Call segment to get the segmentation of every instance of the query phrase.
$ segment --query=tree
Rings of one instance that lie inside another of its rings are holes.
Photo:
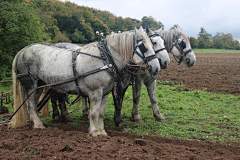
[[[82,43],[86,41],[86,40],[83,34],[82,35],[82,31],[81,33],[76,27],[74,34],[73,32],[72,37],[73,42],[78,43]]]
[[[207,32],[204,28],[205,27],[201,27],[200,30],[199,34],[198,35],[198,40],[199,44],[198,48],[210,48],[212,43],[209,41],[212,39],[212,35],[208,33]]]
[[[163,26],[162,22],[158,21],[159,27],[160,29],[161,27],[163,31],[164,29],[164,24]]]
[[[60,33],[56,35],[57,36],[53,38],[52,42],[56,43],[67,42],[71,42],[68,37],[65,37],[67,36],[61,33]]]
[[[190,37],[189,40],[191,44],[191,47],[194,48],[198,48],[198,40],[194,37]]]
[[[212,35],[208,33],[207,32],[204,28],[205,27],[201,27],[200,30],[199,34],[197,35],[202,38],[206,41],[210,40],[211,38],[212,40]]]
[[[160,28],[160,24],[151,16],[147,17],[148,16],[144,16],[142,19],[142,20],[141,24],[143,28],[147,28],[145,27],[148,26],[151,28],[159,29]]]
[[[13,59],[17,52],[26,46],[30,44],[43,41],[43,39],[46,39],[47,35],[44,31],[45,24],[41,24],[39,17],[35,13],[35,9],[26,3],[9,2],[5,1],[1,2],[0,9],[0,18],[1,16],[0,23],[0,80],[11,76],[11,67]]]
[[[169,30],[174,30],[175,28],[179,28],[181,31],[182,29],[178,24],[174,24]]]

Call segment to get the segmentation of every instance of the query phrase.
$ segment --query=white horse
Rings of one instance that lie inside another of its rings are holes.
[[[16,111],[20,105],[27,98],[25,105],[17,112],[10,124],[11,127],[15,127],[22,126],[27,124],[27,108],[30,116],[30,122],[33,128],[44,128],[44,127],[37,113],[37,109],[36,108],[38,100],[42,92],[42,87],[50,86],[54,90],[61,93],[77,94],[78,92],[89,97],[90,103],[90,107],[89,120],[90,118],[89,134],[93,136],[102,135],[107,135],[104,128],[103,118],[108,94],[112,89],[114,84],[114,76],[108,73],[107,69],[110,70],[115,65],[111,63],[104,66],[103,60],[100,58],[100,51],[106,50],[105,46],[101,45],[97,47],[99,43],[95,42],[82,47],[81,52],[76,58],[75,52],[74,52],[48,45],[42,44],[36,44],[30,45],[18,52],[14,59],[12,69],[14,100],[14,110]],[[141,64],[145,61],[138,56],[140,55],[147,58],[155,55],[151,41],[143,31],[135,28],[135,32],[131,33],[128,32],[108,35],[106,38],[108,49],[109,47],[110,53],[106,51],[107,54],[111,54],[115,62],[116,66],[114,70],[122,71],[129,63],[130,60],[137,64]],[[158,61],[156,58],[147,62],[147,64],[151,69],[148,73],[153,76],[157,75],[160,70],[160,66]],[[133,42],[137,42],[135,50],[140,54],[133,54],[134,47]],[[81,53],[87,53],[93,56],[89,56]],[[132,40],[135,35],[136,41]]]
[[[150,32],[152,31],[146,33],[150,36],[154,34],[158,34],[165,40],[167,44],[166,48],[168,53],[171,53],[176,59],[177,60],[178,58],[178,63],[185,62],[186,67],[191,67],[195,64],[196,60],[196,57],[194,53],[191,48],[190,42],[188,38],[179,28],[175,28],[174,30],[165,31],[161,29],[154,31],[154,33]],[[149,98],[152,106],[153,112],[153,114],[157,121],[164,122],[166,122],[164,117],[160,112],[158,108],[157,102],[156,89],[156,80],[152,80],[154,78],[145,76],[145,77],[141,75],[137,75],[136,78],[135,86],[133,86],[133,104],[132,115],[135,122],[141,123],[142,119],[139,113],[138,112],[138,108],[140,97],[140,93],[143,83],[147,87]]]
[[[156,87],[156,77],[151,77],[147,75],[142,74],[138,74],[134,75],[128,72],[125,75],[126,78],[122,81],[123,85],[123,94],[120,98],[116,99],[114,97],[115,111],[114,116],[115,124],[118,128],[123,130],[127,129],[127,127],[122,119],[121,115],[122,103],[123,96],[127,88],[130,83],[130,79],[135,79],[135,83],[132,87],[133,91],[133,103],[132,116],[134,121],[138,123],[142,123],[142,118],[138,112],[138,108],[140,97],[140,93],[143,83],[147,88],[149,98],[152,106],[153,114],[157,121],[166,122],[164,116],[160,112],[157,104]],[[168,53],[172,53],[179,65],[184,62],[187,67],[192,67],[196,61],[196,57],[193,51],[192,51],[190,43],[186,35],[178,28],[168,31],[164,31],[161,29],[154,31],[150,31],[152,30],[147,28],[146,32],[153,42],[153,38],[155,38],[159,35],[167,42],[166,49]],[[88,114],[87,101],[83,99],[83,107],[84,115]],[[156,47],[161,43],[155,43],[154,47]],[[164,56],[165,54],[155,53],[160,56],[160,55]],[[169,62],[170,64],[170,59]]]
[[[127,127],[122,119],[121,115],[122,103],[124,94],[131,82],[135,79],[133,83],[135,83],[135,85],[133,85],[133,97],[137,97],[136,96],[140,91],[142,86],[138,84],[143,84],[144,82],[147,87],[151,103],[152,103],[154,116],[155,116],[157,120],[161,121],[164,118],[159,111],[157,106],[154,101],[156,98],[156,90],[155,92],[156,84],[156,78],[160,76],[160,72],[155,76],[149,76],[149,74],[145,73],[141,74],[141,71],[133,70],[129,69],[131,70],[126,70],[124,77],[121,82],[122,82],[123,89],[122,94],[117,97],[113,96],[114,100],[115,110],[114,117],[115,125],[120,129],[127,129]],[[152,30],[147,27],[146,31],[150,39],[154,46],[154,50],[158,58],[162,69],[165,69],[170,62],[170,59],[167,51],[165,47],[166,43],[158,33],[154,33]],[[83,114],[85,118],[88,113],[87,100],[85,99],[87,98],[83,99]],[[140,118],[138,112],[133,112],[133,117],[136,122],[140,122]],[[135,104],[138,97],[134,99],[133,100]],[[142,31],[144,30],[141,27]]]

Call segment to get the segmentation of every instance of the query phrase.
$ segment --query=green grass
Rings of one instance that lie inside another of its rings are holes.
[[[165,137],[176,137],[189,140],[212,141],[226,142],[231,141],[240,142],[240,117],[239,119],[240,111],[240,96],[237,96],[225,94],[221,94],[206,92],[206,90],[183,91],[185,87],[184,85],[180,85],[176,82],[166,81],[157,81],[157,96],[159,109],[166,119],[167,123],[163,123],[156,121],[152,113],[152,108],[150,104],[146,87],[143,86],[141,93],[139,108],[139,112],[142,117],[144,122],[140,124],[134,123],[131,118],[132,102],[132,91],[130,86],[125,95],[123,104],[122,115],[123,119],[130,129],[124,133],[132,133],[142,135],[155,135]],[[114,124],[113,118],[114,108],[114,104],[110,93],[107,103],[104,119],[106,130],[117,130]],[[83,119],[82,109],[73,104],[69,110],[79,109],[69,114],[73,118],[74,122],[65,125],[82,126],[89,127],[89,120]],[[59,125],[49,122],[52,120],[51,115],[42,121],[46,125]],[[70,100],[73,101],[74,97],[71,96]],[[10,88],[5,90],[12,89]]]
[[[221,49],[193,49],[194,53],[240,53],[240,50],[235,50]]]

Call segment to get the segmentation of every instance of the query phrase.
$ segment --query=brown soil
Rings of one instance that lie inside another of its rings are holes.
[[[210,92],[219,93],[225,93],[229,94],[240,95],[240,54],[219,54],[213,53],[209,54],[205,53],[196,53],[197,60],[196,64],[191,68],[187,68],[184,64],[179,68],[176,67],[177,64],[171,55],[171,63],[169,68],[161,71],[161,80],[176,81],[184,84],[187,89],[191,89],[195,90],[199,89],[201,90],[205,88]]]
[[[128,134],[106,129],[109,135],[108,137],[93,137],[88,135],[88,131],[86,127],[78,127],[62,125],[56,127],[50,126],[46,126],[46,129],[30,129],[29,127],[25,127],[14,129],[9,129],[5,126],[1,127],[0,138],[0,159],[87,159],[168,159],[188,160],[203,159],[213,159],[218,160],[227,159],[240,160],[240,143],[229,142],[224,144],[212,142],[207,142],[203,143],[197,140],[195,141],[184,140],[175,138],[171,139],[157,136],[143,136]],[[202,89],[207,88],[208,91],[240,95],[240,71],[240,55],[236,54],[197,54],[197,62],[195,66],[189,69],[185,67],[176,68],[176,63],[172,60],[171,66],[169,69],[162,71],[162,80],[175,81],[181,82],[185,84],[186,88],[193,89]]]
[[[155,136],[144,136],[144,140],[142,136],[129,134],[127,135],[119,132],[107,130],[109,137],[95,137],[89,136],[85,127],[78,127],[61,125],[56,127],[49,126],[45,129],[31,129],[27,127],[9,130],[4,126],[0,134],[0,159],[77,159],[130,159],[134,160],[137,159],[176,159],[180,160],[211,159],[225,159],[240,160],[240,147],[233,143],[223,144],[212,142],[208,142],[206,145],[197,141],[192,141],[176,139],[172,139]]]

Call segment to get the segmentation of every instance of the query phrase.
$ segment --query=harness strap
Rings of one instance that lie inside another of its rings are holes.
[[[77,71],[76,70],[76,59],[78,54],[76,54],[76,51],[73,51],[72,54],[72,61],[73,73],[74,77],[78,75]],[[78,83],[78,79],[75,79],[75,81],[77,89],[77,93],[79,96],[80,92],[80,89]]]
[[[28,73],[28,75],[31,79],[33,83],[35,89],[36,87],[37,89],[37,84],[36,80],[33,76],[31,72],[27,63],[24,58],[24,56],[23,54],[24,63],[27,69]]]
[[[82,52],[81,52],[78,50],[76,50],[76,53],[87,55],[92,57],[101,59],[106,60],[108,58],[104,57],[96,56],[94,55]]]

